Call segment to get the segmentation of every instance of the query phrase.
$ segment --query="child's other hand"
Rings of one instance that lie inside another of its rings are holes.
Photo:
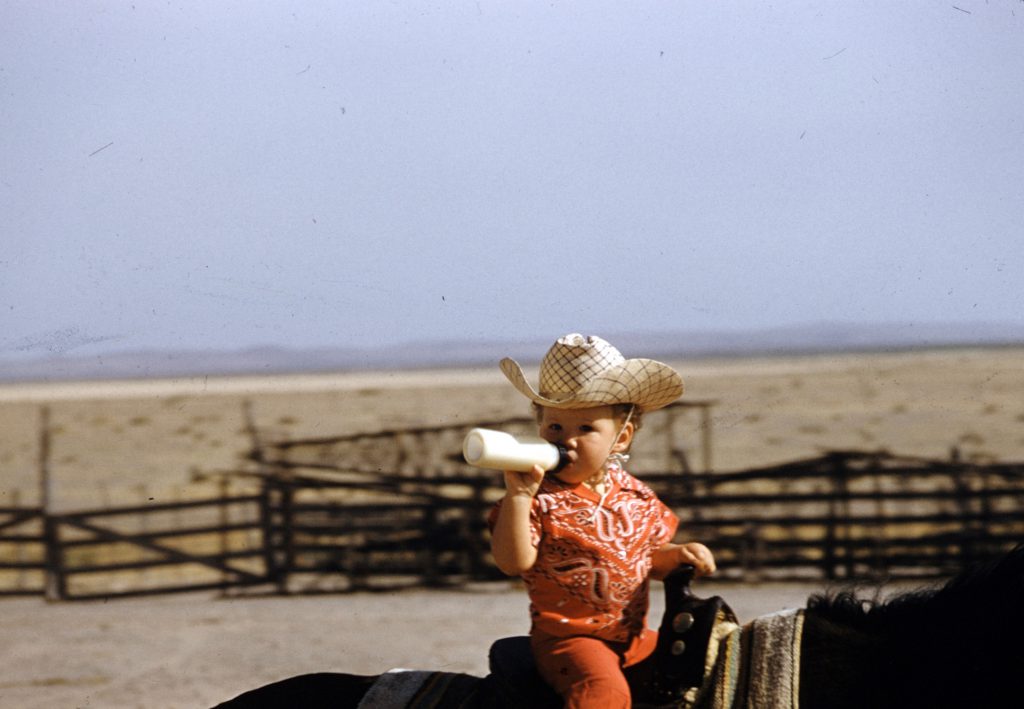
[[[681,565],[690,565],[694,567],[695,577],[710,575],[716,571],[716,564],[712,553],[705,545],[695,542],[681,544],[667,543],[653,552],[651,574],[653,578],[662,579]]]
[[[541,482],[544,476],[544,471],[539,465],[535,465],[530,472],[504,471],[504,479],[508,496],[526,496],[531,498],[536,496]]]
[[[694,542],[686,543],[678,546],[679,564],[689,564],[695,567],[697,577],[713,574],[716,570],[716,566],[713,554],[708,547],[700,543]]]

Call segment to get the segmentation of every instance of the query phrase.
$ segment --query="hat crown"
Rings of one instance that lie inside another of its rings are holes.
[[[590,381],[603,372],[624,362],[625,358],[614,346],[597,336],[584,337],[580,334],[574,333],[559,338],[546,354],[541,363],[539,377],[539,393],[544,397],[558,398],[577,393]]]

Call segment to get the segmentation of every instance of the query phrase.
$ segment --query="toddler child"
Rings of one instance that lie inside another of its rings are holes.
[[[666,364],[646,359],[627,359],[600,337],[571,334],[558,339],[541,362],[538,390],[534,390],[515,361],[505,358],[500,367],[515,388],[533,402],[541,437],[567,448],[569,463],[551,475],[536,466],[528,473],[505,471],[506,494],[490,513],[494,561],[505,574],[522,576],[531,600],[531,644],[540,675],[562,696],[566,707],[630,707],[630,690],[621,670],[646,658],[654,649],[658,633],[646,627],[649,577],[662,578],[682,563],[694,565],[698,576],[715,572],[715,561],[710,551],[700,543],[672,544],[679,519],[642,483],[622,468],[643,412],[663,408],[683,394],[681,375]]]

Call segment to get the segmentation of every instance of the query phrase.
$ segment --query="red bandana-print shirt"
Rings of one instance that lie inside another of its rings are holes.
[[[651,568],[653,551],[672,540],[679,519],[661,502],[650,488],[617,465],[609,465],[610,491],[600,509],[595,513],[600,497],[584,485],[567,484],[550,475],[545,476],[532,505],[530,522],[532,543],[538,548],[537,562],[523,576],[530,596],[532,624],[535,629],[554,636],[587,635],[614,642],[631,640],[644,631],[648,606],[648,574]],[[497,518],[500,500],[488,517],[492,530]]]

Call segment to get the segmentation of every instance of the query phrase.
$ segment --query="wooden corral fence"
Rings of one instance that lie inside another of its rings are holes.
[[[51,585],[47,592],[58,599],[75,600],[243,587],[267,583],[263,537],[264,522],[260,495],[249,495],[62,513],[47,516],[48,567]]]
[[[81,600],[253,586],[267,583],[264,536],[266,506],[259,494],[47,514],[40,508],[0,508],[6,520],[0,523],[0,572],[0,595],[43,595],[51,600]],[[30,524],[32,529],[14,534],[12,529]]]
[[[339,470],[371,474],[385,473],[420,478],[460,477],[472,471],[461,458],[461,444],[465,435],[471,427],[493,428],[515,434],[536,434],[536,422],[528,417],[514,417],[498,420],[461,424],[388,430],[318,438],[275,440],[254,430],[253,458],[275,469],[292,468]],[[713,429],[712,409],[717,402],[710,400],[693,400],[675,403],[660,410],[644,414],[644,434],[634,443],[634,450],[645,467],[641,471],[712,471]]]
[[[819,458],[748,471],[648,478],[663,498],[681,514],[686,535],[705,542],[715,550],[724,577],[747,581],[769,579],[806,580],[927,578],[952,574],[968,565],[996,556],[1024,540],[1024,464],[970,464],[854,451],[829,453]]]
[[[503,493],[502,474],[468,467],[461,455],[462,440],[471,427],[493,428],[512,433],[536,433],[536,422],[527,416],[464,424],[377,431],[368,433],[306,439],[271,440],[265,433],[252,430],[254,445],[251,457],[261,471],[272,503],[269,518],[270,574],[279,589],[306,592],[377,587],[382,584],[447,585],[502,577],[491,562],[485,519],[487,510]],[[675,475],[692,473],[691,458],[697,458],[699,469],[709,472],[712,464],[712,400],[680,402],[644,416],[644,435],[635,452],[653,469]],[[696,452],[687,444],[698,440]]]
[[[268,546],[271,550],[269,575],[274,579],[278,591],[304,593],[403,586],[443,586],[502,577],[490,560],[485,518],[496,488],[491,477],[448,478],[442,486],[435,482],[417,483],[398,476],[382,475],[371,484],[350,480],[334,480],[290,475],[285,478],[268,477],[265,481],[271,506]]]
[[[310,593],[429,585],[452,585],[502,578],[489,557],[486,513],[503,492],[501,472],[472,469],[460,462],[461,440],[470,425],[308,441],[255,442],[252,458],[258,465],[247,473],[252,494],[230,494],[226,483],[219,498],[53,513],[42,507],[0,507],[0,594],[44,594],[52,600],[101,598],[206,589],[240,592]],[[936,577],[994,556],[1024,539],[1024,464],[979,464],[900,457],[881,452],[839,452],[768,468],[734,472],[694,472],[672,427],[663,427],[665,467],[641,475],[682,518],[681,538],[702,540],[715,550],[723,579],[745,581],[795,579],[811,581]],[[479,424],[509,430],[533,428],[528,418]],[[427,467],[415,463],[422,453]]]
[[[654,473],[643,477],[682,518],[680,538],[704,541],[716,552],[723,579],[741,581],[782,580],[830,581],[835,580],[935,578],[995,556],[1024,540],[1024,465],[976,465],[893,456],[884,452],[835,452],[813,459],[758,470],[706,474]],[[287,467],[268,480],[280,501],[275,507],[276,578],[282,591],[361,589],[405,583],[431,585],[500,578],[489,557],[485,522],[486,512],[503,491],[500,473],[426,480],[384,474],[364,482],[341,470],[330,476],[322,466],[319,477],[306,477]]]

